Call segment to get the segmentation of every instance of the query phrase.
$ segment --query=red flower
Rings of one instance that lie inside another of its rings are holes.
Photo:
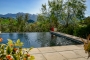
[[[13,58],[8,59],[11,60],[13,60]]]
[[[19,49],[16,48],[14,48],[13,51],[15,52]]]
[[[7,55],[6,58],[9,59],[12,57],[9,55]]]
[[[30,54],[27,54],[27,57],[30,57]]]
[[[4,39],[0,38],[0,42],[2,42],[2,40]]]
[[[11,44],[10,44],[11,47],[15,45]]]

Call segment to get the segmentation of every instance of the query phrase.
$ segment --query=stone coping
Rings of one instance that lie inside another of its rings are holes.
[[[71,35],[59,32],[55,32],[51,31],[51,34],[62,37],[66,37],[64,38],[68,39],[81,43],[83,43],[80,37],[78,37]],[[87,40],[85,39],[84,39],[82,40]]]

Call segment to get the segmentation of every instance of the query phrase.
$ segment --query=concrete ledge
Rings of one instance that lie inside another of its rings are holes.
[[[75,42],[77,42],[81,44],[83,44],[83,42],[82,42],[80,37],[77,37],[72,35],[66,34],[59,32],[55,32],[51,31],[50,33],[57,36],[67,38],[65,39],[69,39]],[[85,39],[84,38],[84,40],[85,40]]]

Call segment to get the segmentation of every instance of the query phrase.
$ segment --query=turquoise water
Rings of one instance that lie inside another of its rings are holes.
[[[53,38],[49,32],[32,32],[30,33],[4,33],[0,34],[0,38],[1,36],[3,38],[3,42],[1,43],[7,43],[8,40],[6,39],[12,39],[13,41],[17,41],[15,40],[20,39],[23,43],[24,41],[24,46],[22,46],[26,48],[33,47],[41,47],[54,46],[59,46],[68,45],[72,45],[81,44],[76,42],[75,42],[62,37],[56,37],[55,35]]]

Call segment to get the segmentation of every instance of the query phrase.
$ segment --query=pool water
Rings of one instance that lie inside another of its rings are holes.
[[[51,33],[47,32],[32,32],[30,33],[4,33],[0,34],[0,38],[1,36],[3,38],[3,42],[1,43],[6,43],[9,41],[6,39],[12,39],[13,41],[17,41],[15,40],[20,39],[24,44],[23,48],[24,47],[26,48],[33,47],[42,47],[53,46],[57,46],[70,45],[74,45],[81,44],[74,41],[66,39],[66,38],[54,36],[52,38]]]

